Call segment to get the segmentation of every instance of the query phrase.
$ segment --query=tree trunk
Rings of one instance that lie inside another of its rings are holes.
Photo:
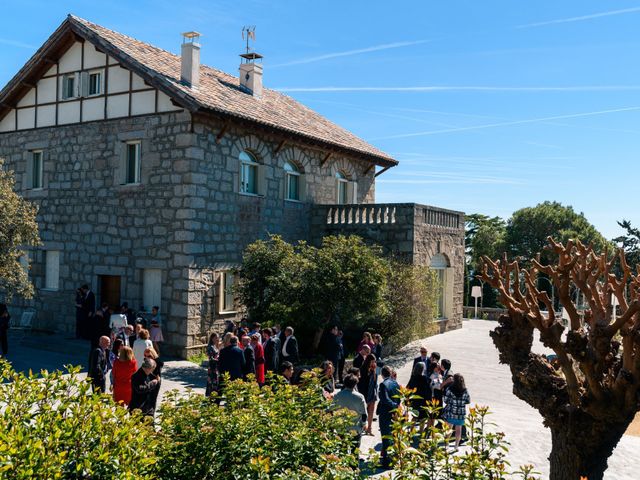
[[[582,418],[560,419],[550,426],[552,437],[552,450],[549,457],[550,463],[550,480],[580,480],[582,476],[590,480],[602,480],[604,473],[607,468],[607,461],[626,429],[629,423],[614,423],[598,422],[584,415],[577,414]]]

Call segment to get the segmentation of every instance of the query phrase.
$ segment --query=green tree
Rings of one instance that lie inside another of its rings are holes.
[[[33,294],[33,287],[20,263],[20,257],[25,256],[24,246],[35,246],[40,244],[36,219],[37,207],[16,194],[14,190],[15,182],[12,171],[3,170],[3,161],[0,157],[0,290],[4,295],[6,300],[10,300],[15,294],[29,299]]]
[[[540,253],[542,264],[548,264],[553,261],[553,253],[544,247],[548,244],[547,238],[551,237],[557,242],[566,243],[569,239],[578,240],[586,244],[592,244],[597,251],[613,247],[581,213],[576,213],[571,206],[564,206],[557,202],[546,201],[535,206],[521,209],[513,213],[507,224],[506,231],[506,242],[511,256],[529,259]],[[490,258],[499,258],[499,255],[486,255]]]
[[[473,305],[470,286],[479,285],[477,281],[471,281],[471,277],[478,273],[484,255],[493,258],[499,258],[507,249],[507,239],[506,222],[498,216],[492,217],[477,213],[466,216],[465,223],[466,272],[465,293],[466,305]],[[489,285],[485,284],[483,290],[482,306],[487,307],[497,307],[497,294]]]
[[[624,250],[627,262],[632,269],[635,270],[636,266],[640,264],[640,230],[637,228],[633,228],[629,220],[623,220],[616,223],[626,231],[626,235],[619,236],[613,239],[613,242],[617,243]]]

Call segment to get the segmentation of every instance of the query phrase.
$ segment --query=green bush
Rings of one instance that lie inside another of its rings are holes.
[[[393,472],[385,478],[393,480],[499,480],[519,478],[523,480],[535,480],[537,474],[531,465],[520,466],[516,471],[509,471],[510,466],[506,459],[508,444],[504,437],[504,433],[489,431],[494,425],[486,420],[489,413],[488,407],[475,406],[471,408],[466,419],[468,441],[465,447],[454,453],[447,445],[453,440],[453,430],[450,425],[440,419],[440,409],[435,402],[426,405],[427,418],[420,422],[413,420],[417,412],[410,409],[404,412],[398,411],[393,423],[391,436],[392,444],[390,450]],[[408,405],[413,397],[413,390],[401,388],[401,404]]]
[[[125,409],[114,404],[110,395],[93,395],[89,383],[79,378],[79,368],[68,368],[68,373],[43,371],[40,375],[17,373],[3,359],[0,363],[0,469],[0,478],[5,479],[70,479],[101,478],[136,479],[157,478],[154,474],[156,455],[159,445],[149,420],[136,414],[132,415]]]
[[[261,388],[253,382],[228,382],[223,394],[207,398],[195,393],[180,394],[173,392],[163,404],[160,425],[163,447],[158,465],[163,479],[261,479],[271,478],[294,479],[350,479],[358,477],[357,459],[350,451],[350,438],[346,430],[351,420],[347,412],[331,412],[316,379],[311,378],[305,387],[290,386],[278,377],[270,377],[268,386]]]

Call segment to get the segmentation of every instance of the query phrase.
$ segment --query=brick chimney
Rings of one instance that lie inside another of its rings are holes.
[[[200,76],[200,44],[198,43],[200,35],[198,32],[192,31],[183,33],[183,41],[181,49],[181,83],[192,88],[198,88]]]
[[[263,67],[261,63],[256,63],[256,60],[261,60],[263,57],[259,54],[252,52],[239,55],[242,59],[240,66],[240,72],[239,79],[241,88],[255,97],[259,98],[262,96],[263,84]]]

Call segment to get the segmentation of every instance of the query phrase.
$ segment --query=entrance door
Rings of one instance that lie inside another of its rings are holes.
[[[100,287],[100,303],[107,302],[113,311],[119,311],[121,299],[120,295],[121,289],[121,276],[105,275],[99,275]]]

